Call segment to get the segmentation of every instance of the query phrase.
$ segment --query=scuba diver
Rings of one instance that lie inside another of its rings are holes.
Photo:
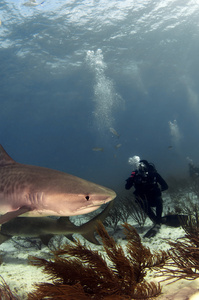
[[[157,171],[154,165],[150,163],[146,160],[140,160],[137,165],[136,170],[132,172],[130,177],[126,181],[125,187],[128,191],[133,185],[135,189],[134,194],[137,202],[141,207],[147,215],[153,222],[155,226],[160,226],[162,214],[163,206],[162,193],[160,192],[167,190],[168,186],[164,179],[160,175]],[[156,215],[153,210],[152,207],[156,207]]]

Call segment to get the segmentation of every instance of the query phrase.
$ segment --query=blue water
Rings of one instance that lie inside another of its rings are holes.
[[[18,162],[37,165],[58,169],[116,189],[123,188],[125,179],[129,176],[132,166],[127,163],[130,156],[137,155],[154,163],[163,177],[187,175],[187,155],[198,165],[199,163],[199,0],[189,0],[98,0],[76,1],[2,0],[0,6],[0,142],[11,156]],[[92,151],[93,147],[102,147],[105,151]],[[110,128],[114,128],[120,137],[111,133]],[[119,149],[114,147],[121,143]]]

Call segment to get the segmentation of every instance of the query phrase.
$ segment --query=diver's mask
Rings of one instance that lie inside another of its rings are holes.
[[[148,170],[146,165],[142,162],[140,162],[138,166],[138,172],[141,176],[146,177],[148,174]]]

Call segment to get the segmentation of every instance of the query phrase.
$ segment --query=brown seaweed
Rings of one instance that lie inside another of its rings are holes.
[[[122,193],[118,195],[114,201],[115,204],[113,208],[109,213],[109,214],[104,223],[108,226],[113,228],[114,232],[116,233],[119,222],[123,223],[127,222],[129,217],[130,217],[142,228],[144,224],[147,216],[141,206],[136,200],[134,195],[127,194],[126,192],[122,192]],[[140,197],[139,201],[140,203],[144,201]]]
[[[0,300],[19,300],[19,299],[10,289],[10,288],[5,281],[1,275],[0,276]]]
[[[53,260],[47,260],[35,257],[30,257],[30,263],[35,266],[43,267],[45,273],[49,274],[49,279],[53,280],[53,283],[47,283],[37,284],[34,293],[29,294],[29,299],[67,299],[71,300],[80,299],[105,299],[109,300],[114,299],[150,299],[161,294],[161,289],[160,285],[153,282],[147,282],[144,278],[148,269],[161,267],[165,263],[167,256],[166,252],[162,251],[158,253],[152,254],[149,249],[143,246],[140,238],[135,229],[128,224],[124,224],[125,232],[128,241],[125,249],[116,243],[113,238],[109,236],[101,222],[98,227],[98,232],[101,238],[106,255],[106,258],[98,250],[92,250],[87,246],[84,245],[77,239],[74,244],[65,245],[63,248],[53,252],[54,256]]]
[[[170,283],[174,282],[181,279],[192,280],[199,278],[199,240],[198,236],[190,235],[186,235],[185,238],[182,238],[176,241],[168,241],[171,248],[169,251],[169,255],[170,259],[168,261],[161,270],[157,272],[156,276],[167,276],[163,281],[170,281]],[[199,235],[199,230],[198,233]]]
[[[180,219],[182,227],[186,233],[184,237],[177,239],[177,241],[168,241],[168,243],[171,247],[168,252],[169,260],[165,264],[163,268],[157,272],[156,276],[167,276],[163,281],[167,281],[171,283],[181,279],[192,280],[199,278],[199,211],[197,205],[193,206],[194,210],[190,211],[188,218],[182,218]]]

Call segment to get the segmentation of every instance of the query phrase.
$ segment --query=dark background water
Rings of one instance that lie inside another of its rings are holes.
[[[0,7],[0,121],[0,142],[11,156],[18,162],[55,168],[116,189],[123,188],[125,179],[129,176],[132,168],[128,163],[128,158],[137,155],[154,163],[164,178],[173,175],[177,178],[188,174],[187,156],[194,160],[194,164],[199,164],[199,83],[199,1],[183,0],[113,1],[107,0],[91,1],[43,1],[10,0],[1,2]],[[119,138],[110,132],[110,126],[120,134]],[[105,151],[92,151],[93,147],[102,147]],[[122,146],[116,149],[118,143]]]

